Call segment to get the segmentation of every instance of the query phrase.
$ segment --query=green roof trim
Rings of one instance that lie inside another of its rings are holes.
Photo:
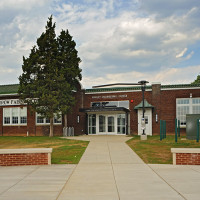
[[[135,87],[122,87],[104,88],[87,89],[86,88],[85,93],[91,93],[106,92],[129,91],[135,90],[136,91],[141,91],[141,86],[137,86]],[[7,94],[16,94],[18,92],[19,84],[11,84],[9,85],[0,85],[0,95]],[[173,85],[161,85],[161,89],[167,89],[190,88],[200,88],[200,84],[175,84]],[[148,89],[152,89],[152,86],[147,85],[146,87],[147,91]]]
[[[155,107],[150,104],[148,102],[145,98],[144,101],[144,107],[147,108],[153,108]],[[143,108],[143,101],[140,102],[142,103],[140,103],[136,106],[134,107],[135,111],[136,109],[140,109]]]
[[[105,92],[110,91],[108,92],[115,91],[121,91],[136,90],[141,90],[141,86],[136,86],[138,87],[120,87],[106,88],[102,88],[90,89],[86,89],[86,93],[101,92]],[[146,86],[146,89],[152,89],[152,86]]]
[[[19,84],[11,84],[9,85],[0,85],[0,95],[5,94],[14,94],[18,93]]]
[[[173,85],[161,85],[161,89],[165,89],[166,87],[166,89],[175,88],[189,88],[200,87],[200,84],[177,84]]]
[[[103,88],[87,89],[86,88],[85,93],[107,92],[123,91],[140,90],[141,90],[141,86],[136,86],[138,87],[119,87],[107,88]],[[161,89],[174,89],[178,88],[176,89],[183,88],[191,88],[200,87],[200,84],[176,84],[172,85],[161,85]],[[146,87],[147,91],[148,89],[152,89],[152,86],[147,85]]]

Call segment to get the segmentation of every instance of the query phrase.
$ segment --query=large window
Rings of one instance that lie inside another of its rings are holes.
[[[104,102],[92,102],[91,105],[93,107],[123,107],[129,109],[129,101],[106,101]]]
[[[27,107],[13,107],[11,108],[3,108],[3,124],[6,125],[26,125],[27,123]]]
[[[186,114],[200,114],[200,98],[181,98],[176,100],[176,115],[178,120],[180,120],[180,123],[181,127],[185,127],[186,125]]]
[[[41,114],[36,113],[36,124],[41,125],[47,124],[48,126],[50,123],[50,119],[49,118],[45,118],[40,115]],[[61,113],[59,118],[57,115],[54,115],[53,123],[56,124],[62,124],[62,116]]]

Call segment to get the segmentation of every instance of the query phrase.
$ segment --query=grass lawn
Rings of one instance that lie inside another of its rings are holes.
[[[50,137],[52,138],[46,137],[9,137],[4,136],[0,137],[0,149],[5,149],[26,148],[53,148],[52,157],[52,164],[76,164],[78,163],[86,148],[89,142],[85,141],[71,140],[64,139],[57,137]]]
[[[145,142],[140,140],[140,136],[134,136],[133,138],[127,141],[127,143],[140,157],[145,163],[158,164],[172,164],[172,157],[171,148],[200,148],[200,143],[198,143],[194,140],[185,140],[185,138],[184,137],[178,138],[178,142],[176,144],[174,136],[167,136],[167,138],[161,141],[160,140],[160,136],[148,136],[148,138]],[[183,140],[180,139],[182,138]]]

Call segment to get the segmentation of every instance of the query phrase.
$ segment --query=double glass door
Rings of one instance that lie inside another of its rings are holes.
[[[89,114],[88,119],[88,133],[91,134],[126,134],[126,118],[125,114]]]
[[[105,134],[106,132],[110,133],[114,133],[116,132],[115,127],[116,122],[115,122],[116,120],[114,114],[113,116],[111,115],[99,115],[99,133]]]

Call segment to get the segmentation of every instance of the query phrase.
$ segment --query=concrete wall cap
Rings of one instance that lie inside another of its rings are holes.
[[[153,82],[150,84],[155,85],[161,85],[161,82]]]
[[[200,153],[200,148],[171,148],[171,152],[174,153]]]
[[[27,148],[25,149],[0,149],[0,154],[19,154],[34,153],[52,153],[52,148]]]

